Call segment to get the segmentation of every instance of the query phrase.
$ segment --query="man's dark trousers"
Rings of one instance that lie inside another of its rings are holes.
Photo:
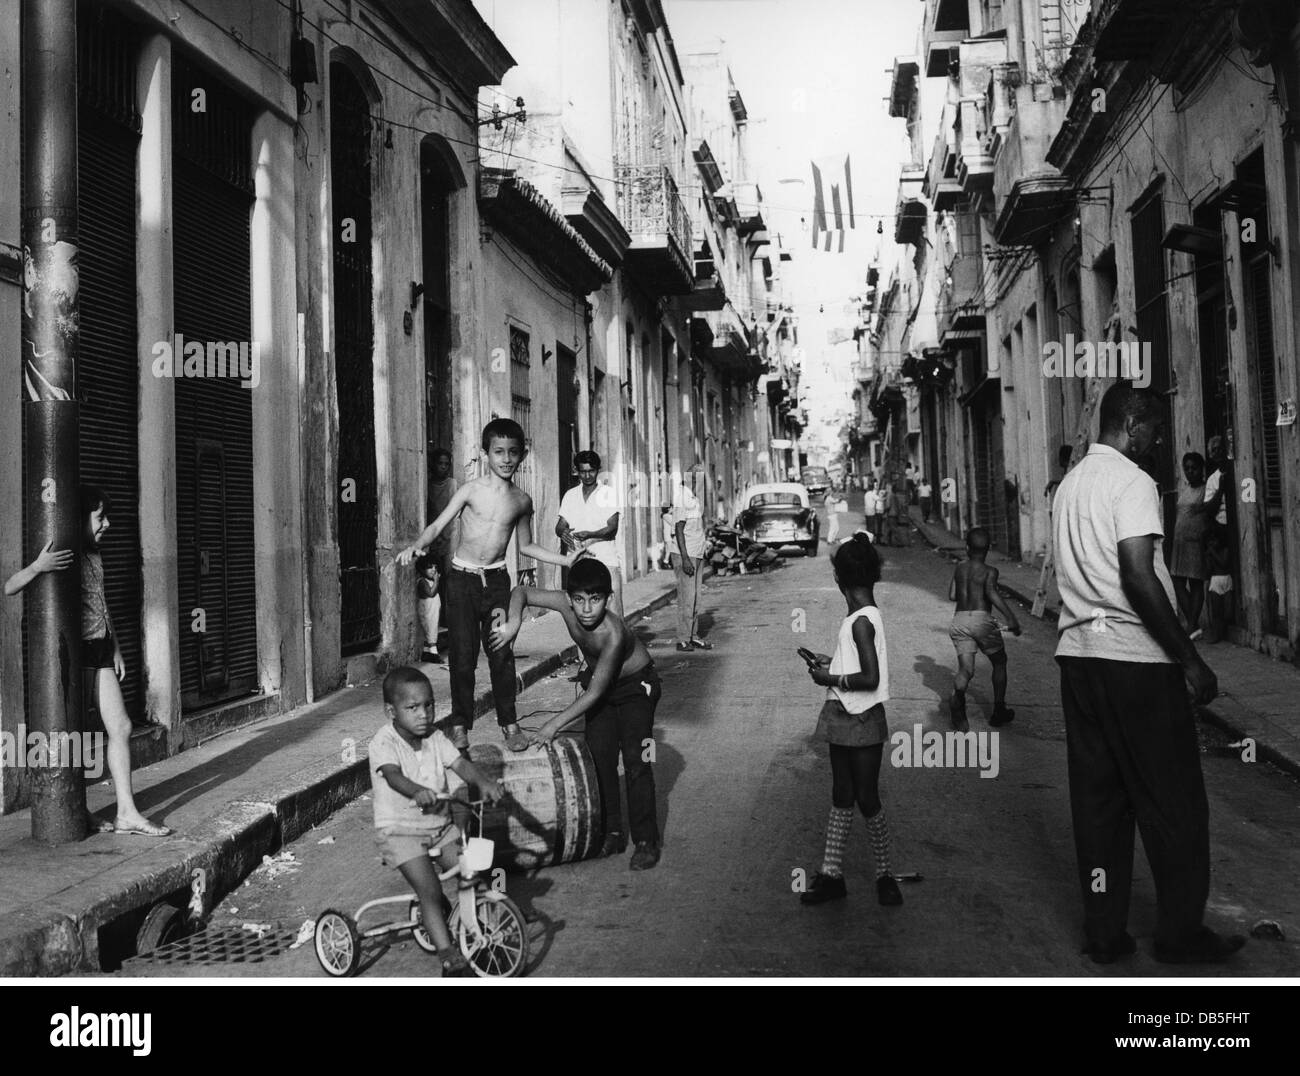
[[[449,724],[472,728],[475,700],[475,675],[480,644],[486,645],[489,632],[499,623],[504,624],[508,611],[511,588],[509,572],[504,568],[478,571],[466,571],[453,566],[445,577],[446,595],[444,614],[449,640],[448,651],[452,706]],[[503,727],[516,722],[516,674],[513,650],[508,646],[495,651],[487,650],[491,682],[498,723]]]
[[[586,741],[594,761],[601,795],[605,833],[622,831],[622,808],[618,769],[619,754],[621,750],[626,783],[631,837],[634,843],[649,842],[657,846],[659,841],[655,785],[651,760],[653,756],[653,723],[656,706],[661,696],[661,682],[653,665],[618,681],[588,716],[585,729]]]
[[[1060,656],[1062,702],[1066,726],[1071,808],[1085,914],[1086,943],[1112,945],[1127,931],[1136,822],[1155,881],[1158,910],[1156,942],[1176,946],[1185,944],[1201,926],[1209,889],[1208,807],[1194,721],[1180,665],[1131,662]]]

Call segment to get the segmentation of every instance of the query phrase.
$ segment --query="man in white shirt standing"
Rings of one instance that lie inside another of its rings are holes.
[[[1053,524],[1061,607],[1057,652],[1066,731],[1072,817],[1085,915],[1085,953],[1103,965],[1136,951],[1127,927],[1135,830],[1139,828],[1155,882],[1158,912],[1154,954],[1163,963],[1222,962],[1245,943],[1241,936],[1223,937],[1202,924],[1210,880],[1208,809],[1190,694],[1195,703],[1207,703],[1217,695],[1217,680],[1178,621],[1172,581],[1162,556],[1163,526],[1157,485],[1137,464],[1157,442],[1163,419],[1160,397],[1121,380],[1100,401],[1100,438],[1061,482],[1054,501]]]
[[[703,473],[703,465],[697,460],[675,486],[673,493],[670,521],[675,547],[671,559],[677,582],[677,651],[684,652],[698,649],[711,651],[712,645],[696,636],[696,614],[705,540],[700,501],[691,488]]]
[[[613,586],[610,607],[618,616],[623,616],[621,568],[616,539],[619,527],[619,500],[612,486],[599,483],[601,460],[596,452],[588,450],[575,454],[574,463],[579,483],[566,492],[561,501],[555,534],[561,538],[566,552],[585,547],[586,552],[602,562],[609,568]]]

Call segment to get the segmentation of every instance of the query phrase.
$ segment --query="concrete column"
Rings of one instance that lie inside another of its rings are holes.
[[[136,262],[139,382],[139,520],[143,579],[142,646],[145,681],[145,709],[148,719],[174,730],[180,728],[180,698],[177,524],[175,398],[173,381],[152,376],[153,345],[173,338],[171,45],[168,37],[156,34],[141,46],[137,80],[142,122],[137,171]],[[180,736],[169,736],[169,752],[181,749]]]
[[[285,433],[300,429],[294,235],[295,214],[294,137],[292,129],[280,118],[264,112],[254,123],[252,135],[255,198],[251,222],[251,288],[252,338],[259,360],[252,388],[254,475],[253,499],[259,683],[265,693],[281,692],[282,705],[287,709],[306,700],[304,621],[301,580],[303,539],[300,440]]]

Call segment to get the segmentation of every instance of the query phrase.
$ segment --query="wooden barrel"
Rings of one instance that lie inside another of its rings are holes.
[[[501,804],[484,808],[484,836],[496,842],[494,864],[510,870],[526,870],[594,857],[602,844],[601,799],[593,760],[583,739],[564,735],[556,737],[548,747],[531,747],[517,754],[498,744],[478,744],[471,749],[471,760],[489,777],[503,779],[509,798]]]

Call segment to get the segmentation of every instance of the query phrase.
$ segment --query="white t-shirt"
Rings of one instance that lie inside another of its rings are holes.
[[[697,558],[703,555],[705,547],[705,538],[702,520],[702,513],[698,499],[690,489],[683,484],[678,484],[674,490],[669,526],[670,532],[670,552],[677,554],[676,529],[678,523],[685,523],[683,531],[685,550],[688,557]]]
[[[392,789],[379,771],[382,765],[397,764],[402,775],[415,783],[441,793],[449,794],[464,783],[450,768],[461,756],[446,735],[437,729],[423,741],[420,750],[413,749],[390,723],[383,726],[371,740],[368,751],[368,762],[372,783],[374,823],[376,828],[392,829],[409,834],[436,832],[447,826],[448,808],[443,803],[436,812],[426,814],[414,800]]]
[[[929,498],[932,494],[932,488],[929,482],[922,480],[918,486],[918,498]]]
[[[864,713],[872,707],[889,699],[889,686],[887,652],[882,618],[877,607],[865,606],[844,619],[839,630],[836,648],[828,671],[832,676],[856,674],[862,671],[857,646],[852,634],[854,622],[864,616],[871,622],[874,632],[874,642],[879,670],[879,682],[877,688],[871,691],[842,690],[837,687],[828,687],[828,698],[838,700],[849,713]]]
[[[620,512],[617,495],[612,487],[598,483],[589,497],[585,497],[580,483],[564,494],[560,505],[559,516],[565,519],[575,531],[584,532],[602,530],[607,526],[610,517]],[[619,566],[618,543],[614,540],[596,542],[588,546],[587,552],[613,570]]]
[[[1152,636],[1122,590],[1119,565],[1119,541],[1154,534],[1154,570],[1172,608],[1176,608],[1174,587],[1162,554],[1163,529],[1157,483],[1136,464],[1111,447],[1094,442],[1083,459],[1063,478],[1055,497],[1053,513],[1056,572],[1061,601],[1056,656],[1088,657],[1130,662],[1170,663],[1174,660]]]
[[[1209,503],[1216,495],[1219,489],[1223,475],[1223,469],[1217,469],[1206,479],[1203,497],[1204,503]],[[1226,497],[1219,507],[1216,516],[1216,521],[1219,525],[1226,526],[1227,522]]]

